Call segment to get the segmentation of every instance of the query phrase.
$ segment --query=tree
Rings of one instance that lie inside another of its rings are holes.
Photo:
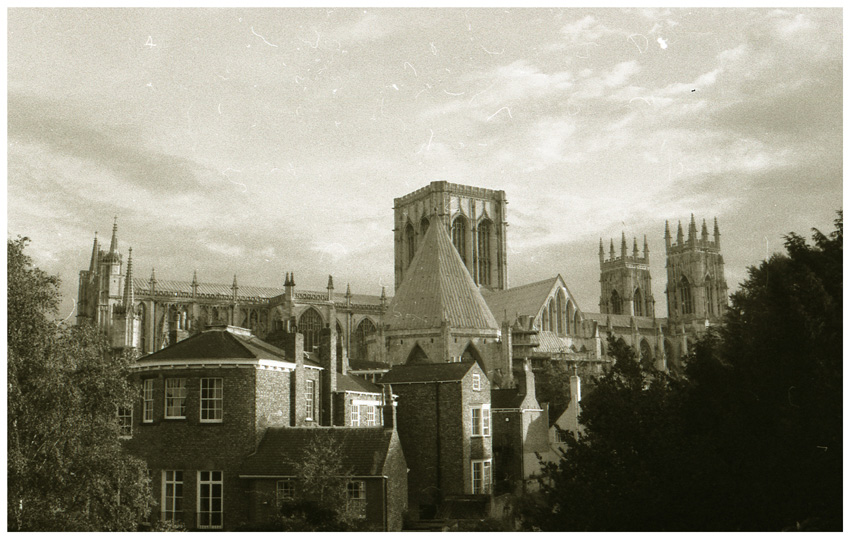
[[[149,511],[152,501],[145,463],[128,455],[121,446],[116,412],[119,406],[128,406],[136,396],[128,382],[129,356],[114,357],[104,336],[91,327],[69,327],[52,319],[59,301],[58,279],[33,266],[32,261],[24,252],[28,238],[8,239],[8,409],[7,413],[8,451],[8,526],[10,530],[71,531],[95,530],[110,531],[133,530]]]
[[[749,277],[732,297],[723,325],[700,339],[687,359],[684,377],[675,377],[638,364],[635,352],[623,342],[609,340],[609,350],[617,362],[582,401],[581,419],[586,431],[577,441],[567,437],[568,449],[562,461],[545,467],[541,482],[543,503],[525,513],[527,525],[549,530],[705,530],[765,530],[798,529],[840,530],[842,526],[842,295],[843,225],[840,213],[829,236],[815,230],[813,246],[794,233],[786,237],[786,254],[778,254],[749,270]]]

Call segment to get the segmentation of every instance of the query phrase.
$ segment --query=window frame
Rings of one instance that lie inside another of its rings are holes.
[[[490,436],[491,432],[491,425],[490,404],[483,404],[470,407],[471,436],[485,438]],[[476,419],[476,412],[478,412],[478,416]]]
[[[219,470],[199,470],[197,473],[197,520],[196,524],[198,529],[223,529],[223,471]],[[213,510],[213,503],[217,498],[219,502],[219,511]],[[202,492],[205,486],[209,488],[209,495],[206,497],[202,496]],[[209,504],[209,510],[205,511],[202,510],[203,504],[206,499]],[[217,497],[213,495],[215,486],[219,486],[219,494]],[[213,523],[213,519],[214,515],[219,515],[218,523]],[[206,524],[201,524],[205,516],[209,519]],[[204,474],[209,474],[208,479],[204,479]],[[218,474],[219,479],[216,481],[214,474]]]
[[[182,521],[183,507],[183,493],[184,479],[182,470],[162,470],[161,501],[161,520],[175,522],[179,516]],[[168,497],[168,485],[173,485],[172,495]],[[175,493],[179,485],[179,496]],[[168,474],[173,474],[170,480]],[[168,503],[170,497],[171,504]]]
[[[371,405],[366,405],[366,415],[365,426],[378,426],[377,421],[377,406]]]
[[[360,405],[352,405],[350,409],[350,426],[355,427],[360,426],[360,416],[361,418],[360,409]]]
[[[361,480],[353,479],[348,482],[347,487],[347,499],[349,502],[360,501],[365,501],[366,497],[365,488],[365,481]]]
[[[142,395],[143,406],[142,411],[142,423],[154,423],[154,378],[148,378],[143,380]]]
[[[305,420],[310,421],[314,421],[315,387],[315,381],[311,379],[307,379],[305,382]]]
[[[223,423],[223,378],[219,377],[200,378],[199,388],[200,390],[199,415],[201,423]],[[212,411],[214,417],[218,411],[217,417],[205,418],[205,413],[210,413]],[[205,382],[213,382],[213,386],[205,388],[204,385]],[[212,390],[213,396],[205,396],[205,390],[208,391]],[[214,406],[206,408],[204,405],[210,403]],[[218,389],[218,397],[215,396],[217,389]],[[219,387],[216,388],[216,382]],[[219,406],[215,406],[216,402]]]
[[[481,391],[481,377],[479,373],[473,373],[472,378],[472,390],[475,391]]]
[[[492,490],[492,459],[471,460],[471,489],[473,495],[480,494],[489,494]],[[481,476],[476,480],[476,471]]]
[[[188,391],[187,378],[166,378],[165,381],[164,402],[165,406],[164,415],[164,419],[186,419],[186,399]],[[183,415],[170,415],[169,413],[170,409],[176,407],[176,403],[169,406],[169,398],[175,401],[180,400],[180,410]],[[170,395],[170,391],[175,390],[176,389],[182,390],[182,395],[178,396]],[[176,382],[183,382],[175,387],[169,388],[169,383],[173,381]]]
[[[119,438],[124,439],[130,439],[133,435],[133,406],[118,406],[116,412],[119,430]],[[129,421],[125,424],[123,421]],[[122,414],[122,412],[130,412]]]
[[[276,501],[277,505],[281,505],[284,501],[291,501],[295,499],[295,483],[293,479],[281,479],[276,482]]]

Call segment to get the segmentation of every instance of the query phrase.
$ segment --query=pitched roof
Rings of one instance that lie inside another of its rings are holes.
[[[240,470],[241,475],[295,476],[313,444],[318,444],[339,448],[342,470],[357,476],[368,476],[383,475],[383,469],[394,431],[382,427],[348,428],[320,427],[275,427],[267,430],[255,453],[246,458]]]
[[[390,330],[428,329],[439,328],[445,318],[452,328],[498,330],[499,326],[482,295],[442,226],[429,227],[395,296],[390,303],[386,317]]]
[[[382,388],[358,376],[337,374],[337,391],[345,391],[365,393],[382,394]]]
[[[366,370],[389,370],[390,366],[389,364],[377,361],[361,360],[357,359],[349,360],[349,370],[355,371]]]
[[[500,322],[513,321],[517,315],[536,316],[540,309],[546,301],[549,293],[560,277],[556,277],[504,290],[484,291],[483,296],[493,314]]]
[[[464,377],[475,362],[471,361],[464,362],[423,364],[406,364],[394,366],[377,382],[381,384],[392,384],[426,382],[459,381]]]
[[[163,349],[143,357],[138,360],[140,364],[149,361],[200,359],[267,359],[280,361],[295,362],[296,358],[287,357],[285,351],[263,341],[254,335],[246,334],[248,330],[241,331],[226,327],[214,327],[171,345]],[[315,362],[305,359],[305,365],[318,366]]]
[[[611,318],[612,327],[628,328],[631,327],[631,316],[626,314],[585,313],[586,318],[597,322],[600,326],[605,327],[607,324],[607,317]],[[653,317],[635,317],[636,328],[653,328]],[[666,322],[666,319],[656,319],[659,326],[663,325],[662,322]]]

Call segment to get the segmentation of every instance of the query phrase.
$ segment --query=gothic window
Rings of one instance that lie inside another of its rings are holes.
[[[474,345],[471,343],[467,345],[467,346],[461,356],[461,361],[476,361],[480,363],[484,363],[483,362],[480,355]]]
[[[144,303],[140,303],[136,309],[136,313],[138,314],[140,323],[139,326],[139,350],[141,354],[147,353],[146,332],[147,319],[146,314],[146,309]]]
[[[679,294],[681,309],[681,314],[694,314],[690,285],[686,277],[682,276],[679,287]]]
[[[705,279],[706,300],[707,306],[707,311],[709,315],[714,315],[715,311],[714,307],[713,284],[710,276],[707,275]]]
[[[610,304],[611,314],[622,314],[622,306],[620,297],[617,291],[615,290],[611,292]]]
[[[408,222],[405,232],[408,254],[408,263],[409,265],[412,261],[416,251],[415,240],[415,233],[412,225]]]
[[[581,324],[581,320],[578,312],[576,311],[575,315],[574,316],[574,334],[578,335],[579,333],[579,329]]]
[[[639,346],[640,356],[641,360],[650,361],[652,360],[652,355],[651,348],[649,344],[646,339],[642,339]]]
[[[553,332],[555,331],[557,314],[555,310],[555,306],[554,301],[550,298],[548,305],[549,315],[549,325],[547,329]]]
[[[543,308],[541,319],[541,323],[540,330],[543,331],[547,330],[549,326],[549,311],[548,306]]]
[[[566,334],[574,334],[575,330],[573,326],[574,307],[571,301],[567,301],[566,310]]]
[[[644,316],[643,299],[642,294],[640,288],[636,288],[634,294],[634,302],[633,300],[634,308],[634,316]]]
[[[304,335],[304,350],[308,352],[313,352],[315,347],[319,346],[319,334],[323,324],[321,316],[315,309],[310,308],[301,315],[298,325],[298,331]]]
[[[344,333],[341,326],[337,320],[336,325],[336,337],[337,335],[336,344],[336,353],[337,361],[342,362],[344,343]]]
[[[452,235],[452,242],[465,265],[466,263],[466,219],[460,215],[453,221],[451,229]]]
[[[376,329],[372,321],[368,318],[364,318],[358,325],[352,337],[352,345],[351,349],[352,359],[365,360],[367,359],[367,341],[369,337],[375,333]]]
[[[427,232],[429,225],[429,221],[427,217],[423,217],[420,222],[420,236],[424,238],[424,237]]]
[[[479,284],[489,286],[491,283],[491,269],[490,246],[490,241],[492,228],[490,220],[485,220],[480,223],[478,227],[478,274]]]
[[[565,295],[562,289],[559,289],[556,298],[556,307],[557,331],[558,335],[562,335],[566,334],[564,325],[565,317]]]

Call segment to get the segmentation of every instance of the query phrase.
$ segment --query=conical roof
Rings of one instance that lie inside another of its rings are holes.
[[[499,326],[467,269],[442,226],[430,226],[396,294],[391,301],[385,318],[391,331],[439,328],[444,318],[453,329],[499,330]]]

